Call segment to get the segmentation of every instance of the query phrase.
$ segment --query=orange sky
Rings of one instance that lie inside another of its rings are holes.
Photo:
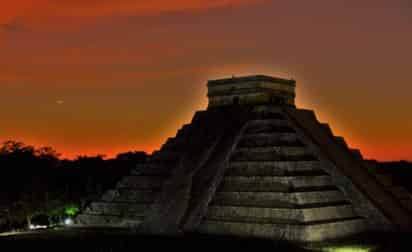
[[[160,147],[167,137],[175,135],[177,129],[190,120],[195,111],[206,107],[206,79],[245,74],[268,74],[297,80],[297,103],[299,107],[315,110],[321,121],[328,122],[336,134],[344,136],[351,146],[359,148],[366,157],[382,160],[412,159],[412,76],[410,72],[412,65],[412,5],[406,0],[339,0],[335,1],[321,0],[308,1],[232,0],[198,1],[192,0],[139,0],[92,0],[88,1],[72,0],[17,0],[2,4],[0,14],[0,141],[15,139],[29,144],[52,146],[66,157],[72,158],[80,154],[107,154],[111,156],[121,151],[134,150],[151,151]]]

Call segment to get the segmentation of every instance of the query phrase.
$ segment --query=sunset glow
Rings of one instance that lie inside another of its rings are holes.
[[[184,124],[190,121],[196,110],[207,109],[206,84],[208,79],[249,74],[263,74],[295,79],[297,84],[297,107],[315,110],[320,121],[329,123],[335,134],[345,137],[349,145],[360,150],[365,157],[381,160],[412,160],[412,74],[412,4],[403,0],[274,1],[268,0],[141,0],[84,0],[17,0],[1,4],[0,17],[0,141],[17,140],[34,146],[51,146],[68,159],[83,155],[105,154],[108,158],[128,150],[142,150],[149,153],[158,148]]]

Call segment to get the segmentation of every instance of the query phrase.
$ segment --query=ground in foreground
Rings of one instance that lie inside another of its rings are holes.
[[[81,249],[81,251],[137,251],[138,249],[149,248],[185,249],[226,248],[231,250],[242,249],[270,249],[274,251],[297,252],[321,251],[332,252],[353,252],[412,251],[412,246],[409,241],[412,237],[412,233],[368,233],[362,234],[343,240],[324,243],[306,244],[294,244],[289,242],[260,239],[240,238],[225,236],[215,236],[195,234],[190,235],[170,237],[160,236],[147,236],[134,233],[129,230],[119,229],[97,229],[62,228],[58,229],[52,229],[9,235],[0,237],[1,244],[9,243],[15,249],[21,246],[30,246],[30,250],[40,250],[44,251],[57,250],[68,250]]]

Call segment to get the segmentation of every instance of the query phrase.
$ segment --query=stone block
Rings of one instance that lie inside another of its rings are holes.
[[[144,211],[150,206],[146,204],[127,203],[109,202],[93,202],[88,208],[86,212],[84,213],[95,215],[102,215],[119,216],[138,217],[142,217],[144,213]]]
[[[363,157],[359,149],[349,149],[352,154],[356,159],[361,160],[363,159]]]
[[[392,187],[387,187],[387,190],[393,194],[397,199],[402,200],[407,200],[412,198],[411,195],[411,193],[403,187],[399,186],[390,186]]]
[[[383,185],[388,187],[393,185],[393,177],[389,174],[375,174],[376,179]]]
[[[260,133],[258,134],[248,134],[243,136],[238,144],[238,147],[258,147],[279,146],[303,146],[302,142],[298,139],[295,133]]]
[[[412,198],[408,199],[401,200],[401,204],[407,209],[412,212]]]
[[[144,165],[144,166],[138,169],[132,170],[131,175],[150,176],[170,176],[176,166],[176,162],[150,162],[145,164]]]
[[[309,205],[331,205],[346,201],[346,199],[340,191],[336,190],[329,190],[325,191],[301,192],[284,193],[282,192],[217,192],[211,205],[236,206],[275,207],[283,207],[296,208]]]
[[[236,161],[230,163],[228,168],[226,172],[227,175],[260,176],[284,176],[297,175],[295,176],[304,175],[327,175],[322,169],[319,161],[262,161],[264,162],[254,161],[249,162],[247,161]]]
[[[309,152],[306,148],[302,147],[295,147],[288,146],[284,147],[266,147],[244,148],[237,148],[233,154],[231,158],[232,161],[273,161],[294,160],[313,160],[314,158],[311,152]]]
[[[120,227],[125,228],[136,227],[141,223],[143,219],[139,217],[135,217],[131,219],[125,218],[126,217],[113,216],[97,215],[81,214],[76,217],[75,222],[75,226],[88,227]]]
[[[123,178],[122,178],[120,182],[118,182],[117,187],[118,188],[132,188],[145,190],[158,189],[161,187],[164,181],[164,178],[156,176],[127,176]]]
[[[147,203],[152,203],[157,195],[158,195],[158,191],[148,190],[135,190],[124,188],[120,188],[116,190],[117,194],[115,198],[110,201],[122,203],[124,203],[128,202],[133,203],[144,203],[149,204]],[[103,201],[108,201],[104,199],[103,199]]]
[[[275,192],[289,192],[297,189],[301,190],[305,190],[305,188],[322,187],[333,186],[333,183],[329,177],[330,176],[289,176],[285,177],[271,176],[225,176],[221,188],[218,190],[225,191],[238,191],[251,192],[255,191],[268,192],[272,191]]]
[[[299,240],[307,242],[317,242],[337,239],[354,235],[363,232],[367,230],[367,224],[365,220],[360,218],[354,218],[356,219],[351,219],[339,221],[334,221],[327,223],[309,225],[304,228],[299,237]]]
[[[149,158],[150,161],[175,161],[177,160],[181,157],[182,153],[177,151],[157,151],[153,153]]]
[[[211,234],[234,235],[244,237],[254,237],[274,239],[302,242],[313,242],[324,241],[330,239],[335,239],[352,235],[363,232],[366,228],[366,222],[362,219],[349,219],[351,220],[334,221],[327,223],[308,225],[284,224],[263,224],[247,223],[233,222],[211,221],[204,221],[199,228],[199,232],[204,233]]]
[[[268,169],[288,171],[290,172],[297,171],[306,171],[321,170],[321,163],[316,160],[311,160],[309,161],[262,161],[264,162],[256,161],[238,161],[240,162],[232,161],[229,165],[229,169],[251,169],[249,170],[258,169]]]
[[[257,121],[252,121],[248,123],[248,127],[246,128],[245,133],[249,134],[264,133],[291,133],[295,132],[288,122],[285,120],[255,120]]]
[[[347,149],[348,147],[348,146],[344,138],[340,136],[335,136],[335,141],[339,144],[344,148]]]
[[[206,218],[208,220],[216,220],[240,222],[259,223],[298,223],[302,224],[308,222],[315,222],[350,218],[357,217],[356,213],[353,210],[352,205],[344,205],[323,207],[311,208],[294,208],[290,209],[286,208],[273,208],[253,207],[231,206],[212,206],[208,208],[208,212]]]

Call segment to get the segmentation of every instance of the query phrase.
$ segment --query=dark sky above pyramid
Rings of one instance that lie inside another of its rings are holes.
[[[157,148],[198,110],[206,107],[206,80],[233,75],[262,74],[296,79],[297,106],[315,110],[321,120],[329,123],[337,135],[343,135],[351,145],[362,150],[365,157],[384,160],[393,159],[412,159],[412,116],[408,108],[412,107],[412,77],[410,70],[412,63],[412,6],[410,1],[401,0],[289,1],[241,0],[197,1],[181,0],[171,1],[151,0],[60,1],[54,0],[37,1],[21,0],[4,4],[0,10],[0,113],[1,120],[0,141],[15,139],[36,145],[51,145],[67,157],[85,154],[104,153],[110,155],[131,149],[153,150]]]

